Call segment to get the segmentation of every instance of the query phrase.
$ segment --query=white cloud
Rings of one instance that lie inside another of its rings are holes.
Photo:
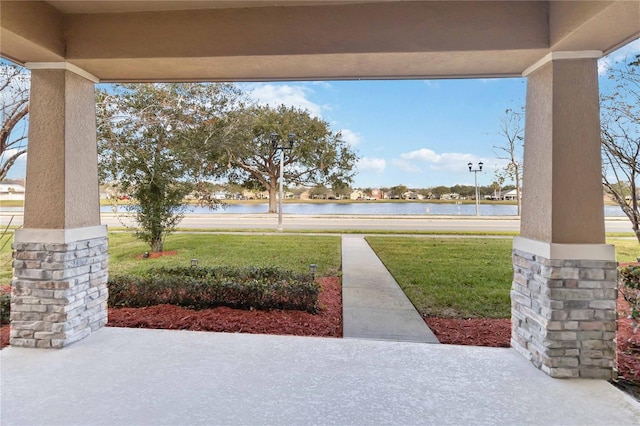
[[[322,87],[324,89],[331,89],[332,87],[332,86],[329,82],[325,81],[314,81],[310,83],[313,85]]]
[[[251,97],[256,100],[259,104],[268,105],[272,107],[276,107],[283,104],[287,106],[308,110],[312,116],[320,117],[323,107],[309,100],[308,97],[312,92],[310,88],[300,85],[277,85],[266,83],[257,83],[248,85],[251,93]]]
[[[392,159],[391,162],[392,165],[400,169],[404,172],[409,173],[422,173],[422,169],[417,166],[409,161],[401,159]]]
[[[360,134],[356,132],[354,132],[348,129],[341,129],[340,131],[342,135],[343,140],[348,144],[353,147],[358,146],[362,140],[362,138]]]
[[[363,157],[358,160],[356,167],[359,172],[372,171],[378,173],[383,173],[386,168],[386,160],[379,158],[373,158]]]
[[[425,164],[429,170],[445,172],[458,173],[468,171],[468,163],[473,163],[475,167],[479,162],[483,162],[483,172],[492,173],[498,169],[504,168],[506,161],[494,158],[480,157],[470,153],[439,153],[427,148],[421,149],[400,154],[400,159],[392,160],[392,164],[407,172],[422,172],[421,164]]]
[[[482,161],[475,156],[476,155],[465,153],[442,153],[440,154],[430,149],[424,148],[421,149],[401,154],[400,156],[402,160],[409,162],[418,162],[427,163],[430,169],[455,172],[465,168],[468,163]]]

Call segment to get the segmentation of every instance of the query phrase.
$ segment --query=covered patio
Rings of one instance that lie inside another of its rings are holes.
[[[605,243],[601,174],[597,59],[640,35],[640,1],[328,1],[25,1],[0,2],[0,54],[31,69],[31,101],[24,228],[15,234],[11,348],[61,348],[91,335],[106,324],[108,260],[106,227],[100,224],[97,167],[94,86],[97,82],[185,81],[235,81],[428,78],[527,77],[526,131],[521,236],[513,241],[512,348],[494,371],[488,356],[480,367],[499,375],[524,364],[511,355],[516,352],[551,377],[610,379],[614,361],[616,265],[613,247]],[[112,347],[136,344],[129,332],[108,330],[59,353],[16,351],[3,356],[3,365],[16,354],[37,364],[82,354],[110,338]],[[571,392],[598,384],[557,384],[548,385]],[[539,415],[545,415],[553,401],[540,393]],[[260,338],[250,338],[251,344],[235,350],[262,351]],[[428,358],[426,350],[403,345],[401,349]],[[187,344],[176,352],[193,350],[198,338],[174,344]],[[10,365],[28,370],[29,366],[16,358]],[[359,343],[342,343],[346,351],[355,351]],[[216,363],[220,369],[233,368],[234,357],[227,363]],[[576,404],[576,416],[591,412]],[[481,349],[460,349],[456,357]],[[124,353],[102,349],[117,359]],[[460,408],[451,423],[462,421]],[[503,422],[519,423],[518,419],[501,418]],[[148,336],[183,336],[153,333]],[[383,345],[379,350],[399,351]],[[322,347],[331,345],[305,340]],[[134,386],[123,382],[111,386]]]
[[[61,351],[45,351],[14,347],[1,351],[2,425],[195,425],[204,424],[353,425],[380,424],[435,425],[487,424],[530,425],[635,425],[640,415],[640,404],[607,382],[598,380],[559,380],[551,378],[533,367],[513,349],[366,340],[113,328],[108,327]]]

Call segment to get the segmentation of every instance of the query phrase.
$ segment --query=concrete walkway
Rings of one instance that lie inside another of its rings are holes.
[[[362,235],[342,235],[343,334],[345,338],[355,338],[430,343],[438,343],[437,339],[389,272],[365,240]]]
[[[7,348],[0,351],[0,424],[5,425],[146,425],[422,425],[636,425],[640,416],[640,404],[605,381],[552,379],[538,370],[512,349],[381,341],[138,329],[106,328],[62,350]]]

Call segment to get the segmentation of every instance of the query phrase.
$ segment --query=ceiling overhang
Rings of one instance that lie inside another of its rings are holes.
[[[550,53],[556,51],[600,50],[607,53],[640,35],[640,1],[328,1],[19,1],[3,0],[0,4],[0,54],[17,62],[66,62],[83,69],[103,81],[240,81],[263,80],[386,78],[448,78],[516,76]]]

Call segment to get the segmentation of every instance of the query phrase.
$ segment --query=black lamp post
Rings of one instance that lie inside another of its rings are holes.
[[[476,209],[476,216],[479,216],[479,195],[477,179],[477,173],[482,171],[483,163],[481,162],[478,163],[477,168],[474,168],[472,163],[470,161],[468,164],[469,171],[474,173],[475,183],[475,187]]]
[[[278,226],[277,231],[283,231],[282,222],[282,216],[283,194],[283,178],[284,156],[284,150],[292,150],[294,142],[295,135],[291,132],[288,136],[288,146],[279,146],[280,136],[276,133],[271,133],[271,140],[272,148],[276,151],[280,150],[280,162],[279,185],[279,195],[278,218]]]

